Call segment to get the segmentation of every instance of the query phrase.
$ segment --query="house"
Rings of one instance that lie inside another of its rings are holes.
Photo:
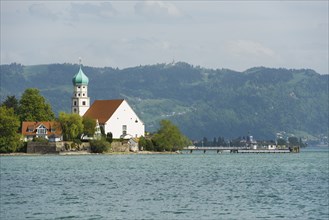
[[[117,99],[115,100],[95,100],[94,102],[84,115],[84,117],[92,118],[98,121],[99,125],[105,134],[112,133],[112,137],[116,139],[122,138],[125,139],[129,139],[133,137],[137,137],[144,136],[145,130],[144,122],[140,119],[134,111],[127,102],[126,100],[122,99]]]
[[[133,152],[137,152],[139,151],[138,144],[138,140],[139,142],[138,138],[131,138],[128,142],[129,147],[129,151]]]
[[[271,150],[275,150],[276,148],[276,144],[268,144],[268,149]]]
[[[34,139],[32,138],[43,138],[47,139],[52,142],[62,141],[63,137],[62,136],[62,131],[61,126],[59,122],[52,121],[32,122],[31,122],[26,121],[22,123],[22,134],[24,138],[24,141],[30,141]]]
[[[113,138],[118,139],[120,138],[129,139],[133,137],[137,137],[144,136],[145,128],[143,121],[138,117],[134,111],[129,105],[126,100],[122,99],[110,100],[96,100],[90,107],[90,99],[88,95],[88,89],[89,79],[84,73],[82,69],[81,60],[80,61],[80,68],[78,72],[74,76],[72,79],[74,90],[71,99],[71,112],[78,114],[84,117],[88,117],[96,120],[96,132],[94,136],[98,136],[100,132],[98,131],[103,130],[104,134],[111,133]],[[87,139],[90,137],[82,137]]]

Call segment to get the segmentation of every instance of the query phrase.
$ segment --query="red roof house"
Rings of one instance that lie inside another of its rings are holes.
[[[61,126],[59,122],[52,121],[32,122],[28,122],[26,121],[22,123],[22,134],[24,137],[24,141],[34,140],[32,139],[35,138],[44,138],[49,140],[50,141],[62,141],[62,131]]]

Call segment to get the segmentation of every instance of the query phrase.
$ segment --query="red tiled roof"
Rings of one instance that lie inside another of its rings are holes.
[[[96,100],[92,105],[87,111],[84,115],[84,117],[88,117],[90,118],[97,119],[99,123],[104,124],[113,114],[121,104],[124,100],[125,99],[119,99],[117,100]]]
[[[62,131],[60,123],[55,121],[48,121],[34,122],[30,122],[24,121],[22,124],[22,135],[27,136],[32,136],[36,135],[36,129],[40,126],[42,125],[46,127],[47,129],[47,136],[54,135],[56,135],[57,136],[62,134]],[[54,133],[53,131],[52,133],[52,129],[55,129]],[[31,133],[30,131],[31,129]]]

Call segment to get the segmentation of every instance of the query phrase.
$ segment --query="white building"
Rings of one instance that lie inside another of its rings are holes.
[[[84,115],[84,117],[89,117],[98,120],[100,127],[103,127],[105,134],[112,133],[114,139],[123,138],[128,139],[132,137],[137,137],[144,136],[145,131],[145,127],[143,122],[137,115],[129,105],[126,100],[122,99],[116,100],[96,100]]]
[[[90,106],[90,99],[88,96],[88,86],[89,80],[88,78],[83,72],[80,64],[80,68],[78,73],[73,77],[72,81],[74,88],[74,90],[72,98],[72,108],[71,112],[74,113],[78,114],[81,116],[83,116]]]
[[[144,136],[145,131],[145,127],[143,121],[138,117],[134,111],[129,105],[126,100],[122,99],[114,100],[96,100],[90,107],[90,99],[88,96],[88,85],[89,81],[88,77],[84,74],[80,65],[79,72],[74,76],[72,80],[74,88],[72,99],[72,112],[80,115],[81,116],[92,118],[96,120],[98,126],[96,128],[102,127],[105,134],[112,133],[112,137],[116,139],[118,138],[122,138],[126,139]]]

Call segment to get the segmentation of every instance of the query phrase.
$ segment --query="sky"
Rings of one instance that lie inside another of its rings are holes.
[[[1,64],[18,63],[29,65],[60,63],[78,63],[81,56],[83,65],[98,67],[115,67],[122,68],[161,63],[168,63],[182,61],[197,66],[216,69],[225,68],[241,71],[258,66],[295,69],[313,69],[321,74],[328,74],[328,1],[183,1],[27,1],[11,1],[1,0]]]

